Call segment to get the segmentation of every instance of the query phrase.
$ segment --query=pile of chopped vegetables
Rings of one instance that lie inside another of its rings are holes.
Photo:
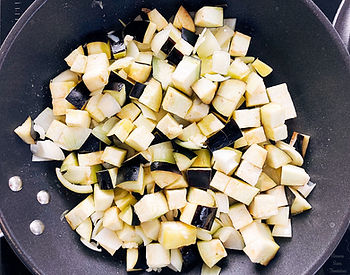
[[[221,268],[216,264],[227,255],[226,249],[243,250],[253,263],[267,265],[280,248],[273,237],[292,238],[291,216],[312,208],[306,199],[315,185],[302,167],[310,136],[294,132],[289,143],[281,141],[289,138],[285,121],[297,117],[286,83],[266,88],[263,79],[272,72],[272,68],[259,59],[247,55],[251,37],[235,30],[236,19],[232,18],[224,19],[222,7],[204,6],[195,13],[194,18],[181,6],[170,24],[156,9],[143,9],[142,15],[124,26],[122,30],[94,36],[64,58],[70,68],[51,80],[50,87],[53,108],[46,108],[33,122],[30,117],[14,131],[31,147],[34,161],[64,161],[56,171],[59,182],[73,192],[91,194],[65,215],[66,221],[81,237],[81,241],[92,250],[102,251],[101,247],[112,255],[120,248],[126,249],[126,271],[147,270],[160,270],[166,267],[179,272],[188,270],[203,260],[202,274],[218,274]]]

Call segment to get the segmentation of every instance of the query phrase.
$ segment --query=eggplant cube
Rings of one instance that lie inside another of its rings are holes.
[[[142,222],[141,225],[140,225],[145,235],[152,240],[158,240],[159,230],[160,232],[160,226],[161,224],[158,218],[144,222]]]
[[[262,171],[262,169],[258,167],[246,160],[242,160],[238,168],[235,173],[235,175],[243,180],[253,186],[255,186]]]
[[[274,225],[272,232],[272,235],[275,237],[282,237],[291,238],[292,236],[292,230],[291,219],[288,219],[286,224],[283,225],[279,224]]]
[[[116,251],[121,247],[122,243],[115,231],[113,231],[107,228],[102,228],[100,232],[95,236],[94,240],[95,240],[105,249],[113,256]]]
[[[253,263],[259,263],[262,265],[266,266],[275,255],[279,249],[279,247],[274,241],[270,240],[263,239],[259,239],[254,242],[250,244],[247,245],[243,250],[247,255]]]
[[[148,17],[151,22],[155,23],[157,27],[157,31],[159,31],[165,28],[168,24],[167,20],[161,15],[157,9],[154,9],[147,13],[147,15]]]
[[[271,230],[270,230],[269,226],[264,223],[254,220],[254,221],[250,223],[246,226],[240,229],[240,231],[244,240],[245,244],[248,245],[259,239],[265,239],[273,241],[274,240],[271,234]]]
[[[134,128],[135,127],[133,123],[128,119],[123,119],[116,123],[116,125],[108,132],[107,136],[110,136],[115,135],[121,142],[125,142],[125,141],[131,132]]]
[[[294,118],[297,116],[293,102],[291,97],[286,83],[283,83],[266,89],[271,102],[277,103],[281,105],[285,112],[285,120],[289,119]]]
[[[267,139],[263,127],[256,127],[258,128],[254,128],[247,130],[243,131],[243,134],[247,143],[247,145],[252,145],[252,144],[265,142]]]
[[[149,147],[152,142],[155,136],[144,127],[138,127],[132,131],[126,140],[125,143],[131,147],[138,151],[145,151]]]
[[[161,105],[162,99],[162,88],[160,83],[156,79],[152,78],[148,83],[139,99],[140,102],[151,109],[152,110],[156,112],[158,112]]]
[[[187,195],[187,200],[189,203],[206,206],[209,207],[214,207],[215,203],[215,199],[214,198],[211,194],[206,191],[196,188],[192,187],[191,186]]]
[[[244,204],[240,203],[236,203],[229,208],[229,210],[228,214],[230,218],[235,229],[238,230],[246,226],[252,222],[253,222],[253,220],[247,208]]]
[[[140,221],[141,222],[145,222],[159,217],[163,215],[167,212],[169,211],[168,205],[165,197],[163,194],[158,192],[159,193],[148,194],[144,196],[135,204],[134,209]]]
[[[232,78],[241,80],[248,76],[250,73],[251,72],[248,65],[247,65],[240,59],[236,58],[235,60],[231,62],[230,66],[229,66],[227,74]]]
[[[303,186],[300,186],[295,189],[305,198],[309,197],[308,196],[316,186],[316,183],[314,183],[310,181],[308,183]]]
[[[262,168],[265,162],[267,155],[267,150],[256,144],[252,144],[243,155],[242,158],[242,159],[247,161],[256,166],[260,168]]]
[[[214,27],[219,27],[223,25],[224,16],[223,13],[223,8],[221,7],[208,6],[204,6],[196,12],[195,19],[194,21],[196,26],[201,27],[209,27],[207,28]]]
[[[288,154],[287,155],[284,151],[273,145],[269,144],[265,146],[265,148],[267,151],[267,157],[266,161],[267,165],[275,169],[279,168],[286,165],[292,161]]]
[[[260,108],[253,108],[251,109],[246,109],[238,110],[234,111],[232,117],[236,122],[241,129],[244,128],[254,128],[259,127],[261,126],[260,117]]]
[[[108,82],[109,75],[108,70],[109,62],[106,54],[104,53],[101,53],[97,54],[93,54],[88,56],[87,63],[85,71],[85,73],[83,76],[83,80],[86,86],[91,92],[104,88],[104,87]]]
[[[205,190],[209,188],[211,177],[212,172],[211,168],[191,168],[187,170],[187,178],[190,186],[200,188]]]
[[[164,97],[163,101],[162,106],[164,110],[174,114],[182,118],[186,118],[185,117],[192,104],[192,100],[175,89],[169,86]]]
[[[307,200],[302,197],[297,191],[292,188],[289,188],[290,191],[294,194],[295,198],[291,206],[291,213],[292,215],[296,215],[312,208],[312,207],[307,201]]]
[[[213,152],[213,157],[214,163],[213,168],[228,175],[232,175],[234,171],[235,171],[239,164],[242,154],[239,150],[236,150],[228,147],[226,148],[226,147],[221,149]]]
[[[283,207],[279,207],[278,209],[278,213],[276,215],[272,216],[268,219],[267,219],[266,223],[272,225],[288,225],[289,218],[290,212],[290,208],[287,206]]]
[[[232,38],[234,34],[234,30],[231,28],[226,24],[223,24],[225,25],[219,28],[218,29],[215,34],[215,38],[216,38],[221,48],[223,49],[226,43],[227,44],[228,42],[228,46],[229,46],[231,38]],[[229,48],[225,51],[228,52]]]
[[[140,116],[132,123],[137,127],[142,127],[142,126],[146,128],[149,132],[152,132],[156,126],[156,122],[155,122],[152,120],[147,118],[142,114],[138,115]]]
[[[123,227],[123,223],[119,216],[120,211],[119,210],[116,206],[113,206],[111,207],[105,211],[102,219],[103,223],[103,227],[107,228],[114,231],[121,230]]]
[[[74,72],[82,74],[85,73],[86,66],[88,58],[84,55],[82,54],[78,54],[73,63],[71,67],[71,71]]]
[[[187,246],[196,243],[196,239],[197,229],[194,227],[181,222],[173,221],[169,221],[167,222],[162,222],[161,225],[159,235],[159,241],[165,249],[175,249],[183,246]]]
[[[169,265],[170,263],[170,251],[169,249],[165,249],[161,244],[157,243],[151,243],[146,246],[146,254],[147,264],[149,268],[154,269],[165,267]]]
[[[202,133],[207,137],[219,131],[224,128],[224,124],[213,114],[211,113],[205,117],[197,124]]]
[[[254,72],[250,73],[247,79],[247,83],[246,94],[245,93],[246,99],[246,103],[247,107],[249,107],[266,104],[269,103],[269,99],[266,92],[266,88],[262,78],[257,74],[257,73]]]
[[[212,71],[220,74],[225,75],[228,73],[228,69],[230,65],[230,54],[224,51],[215,51],[212,56]]]
[[[98,171],[96,174],[98,182],[99,185],[101,190],[108,190],[113,189],[115,188],[116,178],[114,179],[112,179],[112,177],[109,171],[110,170],[101,170],[103,171]]]
[[[213,82],[206,78],[201,78],[191,85],[193,90],[201,100],[202,102],[206,104],[210,104],[215,95],[218,85],[217,82]]]
[[[73,88],[79,86],[77,87],[82,86],[78,84],[77,86],[75,85],[77,84],[73,81],[57,82],[52,82],[52,80],[49,85],[51,95],[52,99],[64,98],[70,93]]]
[[[101,155],[101,160],[103,160],[103,161],[118,167],[120,167],[122,163],[126,156],[127,151],[116,147],[114,147],[108,146],[110,147],[106,147],[102,156]]]
[[[303,168],[292,165],[284,165],[286,166],[282,166],[281,183],[281,185],[296,186],[302,186],[308,183],[310,179],[310,177],[305,171]]]
[[[165,190],[165,195],[167,199],[169,210],[180,209],[186,206],[187,201],[186,200],[187,193],[187,189],[183,188],[181,189],[169,190]]]
[[[265,126],[264,127],[265,132],[268,139],[275,141],[285,140],[288,136],[288,133],[287,126],[284,124],[273,128],[272,128]]]
[[[86,111],[88,111],[92,119],[96,120],[97,122],[101,122],[106,118],[102,111],[100,110],[98,106],[101,99],[103,95],[102,94],[98,94],[93,96],[89,99],[89,100],[85,108]]]
[[[258,59],[256,59],[252,64],[252,65],[257,72],[263,77],[265,77],[269,75],[273,70],[272,68],[265,63]]]
[[[65,115],[68,109],[75,109],[74,105],[73,105],[64,98],[57,98],[52,100],[53,112],[54,115],[57,116],[61,116]]]
[[[93,195],[89,195],[89,196],[77,205],[65,215],[65,218],[72,229],[74,230],[94,212],[95,212],[94,202]]]
[[[82,46],[80,44],[80,46],[72,51],[64,60],[66,61],[67,65],[71,67],[73,64],[76,58],[79,54],[82,55],[84,55],[84,50]]]
[[[224,192],[227,186],[228,185],[231,178],[223,173],[219,171],[217,171],[212,179],[210,183],[210,187],[214,188],[222,192]]]
[[[225,249],[221,241],[217,239],[212,239],[214,240],[207,241],[203,241],[197,242],[198,249],[201,256],[201,257],[206,265],[211,268],[219,261],[223,258],[227,256],[226,250]]]
[[[247,53],[249,48],[251,37],[236,31],[233,36],[231,43],[230,50],[230,55],[233,56],[246,56]]]
[[[86,111],[81,110],[77,110],[69,109],[66,114],[66,122],[67,126],[75,127],[90,128],[91,118],[88,112]]]
[[[169,114],[167,114],[159,121],[156,127],[165,135],[170,139],[174,139],[175,138],[181,134],[183,130],[181,125]]]
[[[152,66],[146,64],[136,63],[138,62],[133,62],[130,66],[128,76],[132,79],[138,82],[143,83],[147,80],[151,72],[152,68]]]
[[[196,58],[188,56],[184,56],[182,60],[178,65],[172,75],[172,80],[175,87],[176,88],[180,90],[186,94],[190,96],[192,93],[191,85],[197,80],[199,79],[200,73],[200,60]]]
[[[67,127],[65,124],[57,120],[53,120],[50,125],[46,133],[46,137],[52,140],[53,141],[58,141]],[[24,123],[28,123],[27,121]],[[26,127],[27,129],[27,126]]]
[[[191,16],[183,6],[180,6],[180,7],[175,16],[173,23],[174,26],[179,29],[185,28],[193,32],[195,32],[195,25]]]
[[[111,207],[112,204],[114,199],[114,193],[113,189],[109,190],[102,190],[97,183],[94,186],[94,198],[95,210],[98,211],[104,211],[110,207]]]
[[[191,54],[193,50],[193,46],[188,42],[184,39],[181,38],[176,44],[174,48],[170,53],[170,55],[177,50],[176,52],[178,55],[178,57],[183,56],[187,56],[191,55]],[[168,55],[168,60],[172,61],[171,57],[170,60]],[[176,65],[176,64],[174,61],[173,63]],[[180,60],[179,64],[181,62]],[[180,53],[182,54],[179,54]]]
[[[130,121],[134,121],[138,116],[141,112],[141,111],[134,103],[130,103],[122,107],[121,111],[117,113],[118,118],[123,119],[129,119]]]
[[[260,194],[256,196],[255,197],[252,203],[250,204],[249,209],[250,213],[252,214],[255,219],[266,219],[270,218],[270,217],[278,214],[278,205],[275,197],[271,195],[264,194]]]
[[[209,105],[203,103],[198,99],[196,98],[193,102],[192,106],[189,109],[185,117],[185,120],[192,122],[197,122],[204,118],[209,112]]]
[[[224,191],[225,194],[234,199],[247,205],[249,205],[252,201],[254,197],[258,194],[260,190],[244,182],[234,178],[230,178],[230,180],[226,187]]]
[[[281,105],[277,103],[272,102],[270,103],[265,105],[261,107],[260,112],[261,110],[261,120],[263,125],[272,128],[279,126],[284,124],[285,120],[285,114],[283,109]]]
[[[30,144],[35,144],[35,141],[32,136],[32,120],[30,116],[29,116],[23,124],[17,127],[14,131],[25,143]]]
[[[258,188],[259,188],[261,192],[268,190],[276,186],[276,183],[264,172],[263,171],[260,175],[260,176],[256,185],[254,186]]]
[[[94,152],[84,153],[79,153],[78,156],[78,160],[79,166],[92,166],[97,165],[102,163],[101,157],[103,153],[103,151],[98,151]]]

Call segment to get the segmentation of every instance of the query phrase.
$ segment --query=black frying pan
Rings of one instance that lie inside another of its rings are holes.
[[[121,252],[112,257],[104,253],[99,254],[84,247],[79,241],[78,237],[60,217],[62,212],[72,207],[84,197],[69,192],[57,182],[54,172],[57,163],[32,163],[29,148],[11,131],[30,114],[34,117],[50,102],[48,84],[50,79],[66,68],[63,58],[82,41],[83,37],[90,32],[117,26],[119,17],[126,22],[135,17],[142,7],[156,7],[168,18],[175,13],[181,2],[190,10],[198,10],[206,1],[176,1],[162,0],[154,1],[102,0],[103,10],[93,1],[84,0],[56,1],[37,0],[18,22],[2,46],[0,59],[1,115],[0,153],[1,161],[0,168],[1,176],[0,223],[5,236],[19,256],[31,271],[36,274],[125,274],[125,255]],[[287,82],[298,112],[298,118],[289,123],[290,130],[298,130],[313,136],[306,160],[306,167],[317,187],[309,199],[314,209],[293,219],[293,240],[276,240],[282,246],[275,259],[265,268],[252,264],[242,252],[231,252],[224,264],[223,274],[312,274],[323,264],[339,242],[349,223],[350,171],[349,167],[350,143],[349,139],[350,119],[350,66],[349,57],[337,34],[326,19],[310,0],[285,1],[281,0],[230,0],[225,11],[226,17],[238,17],[237,29],[253,36],[250,53],[263,59],[274,68],[273,74],[266,79],[267,86]],[[8,178],[17,174],[23,179],[24,187],[21,192],[13,193],[8,187]],[[41,219],[46,227],[43,236],[34,236],[29,230],[29,224],[34,219]],[[36,193],[43,189],[49,190],[52,199],[49,205],[43,206],[36,201]],[[200,266],[192,272],[198,274]]]

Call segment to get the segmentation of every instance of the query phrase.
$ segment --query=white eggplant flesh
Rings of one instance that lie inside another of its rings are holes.
[[[289,165],[282,166],[281,181],[281,185],[296,186],[302,186],[308,183],[310,179],[310,177],[305,171],[303,168],[288,164]]]
[[[223,243],[224,247],[228,249],[239,250],[243,250],[244,246],[244,242],[242,237],[240,233],[232,227],[226,226],[224,226],[217,230],[213,236],[213,238],[218,238]]]
[[[119,210],[116,206],[113,206],[111,207],[105,211],[102,219],[103,223],[103,227],[107,228],[114,231],[121,230],[123,227],[123,223],[119,216],[120,211]]]
[[[98,104],[98,107],[105,117],[109,118],[116,114],[120,112],[121,108],[119,104],[114,97],[107,93],[105,93],[100,100]]]
[[[247,255],[253,263],[259,263],[262,265],[266,266],[275,255],[279,249],[279,247],[274,241],[265,239],[257,239],[256,241],[247,245],[243,250]]]
[[[81,237],[89,242],[90,242],[90,240],[92,232],[92,223],[90,218],[88,218],[80,224],[76,229],[76,231]]]
[[[88,218],[92,215],[91,214],[95,212],[94,201],[93,197],[94,196],[90,195],[71,210],[65,215],[65,218],[72,229],[74,230],[82,223]]]
[[[122,243],[122,241],[120,240],[115,232],[107,228],[102,228],[98,234],[94,237],[95,242],[96,241],[104,248],[113,256],[116,251],[121,247]]]
[[[215,265],[211,268],[210,268],[205,264],[203,264],[202,267],[201,271],[201,275],[219,275],[221,271],[221,268],[220,267]]]
[[[198,249],[201,257],[204,262],[207,266],[211,268],[212,267],[219,261],[223,258],[227,256],[227,253],[221,241],[217,239],[212,239],[214,240],[206,241],[201,241],[197,242]]]
[[[171,249],[170,252],[170,264],[171,265],[167,266],[176,272],[181,272],[183,263],[183,260],[182,255],[179,249]]]
[[[224,16],[223,15],[223,8],[221,7],[208,6],[204,6],[196,12],[194,22],[196,26],[201,27],[209,27],[207,28],[214,27],[219,27],[223,25]]]
[[[255,197],[253,201],[249,207],[249,210],[252,215],[255,219],[266,219],[270,218],[270,217],[278,214],[278,205],[274,196],[265,194],[260,194],[256,196]]]
[[[158,238],[160,227],[160,221],[157,219],[154,219],[144,222],[141,223],[141,227],[146,236],[152,240],[158,240]]]
[[[152,194],[148,194],[142,197],[142,199],[137,202],[134,207],[135,212],[141,222],[145,222],[159,217],[163,215],[167,212],[169,211],[168,205],[165,196],[161,193],[156,193]]]
[[[161,244],[157,243],[152,243],[146,246],[146,255],[147,265],[151,268],[161,268],[167,266],[171,263],[170,260],[170,251],[169,249],[165,249]]]
[[[280,237],[291,238],[292,236],[292,230],[291,219],[288,219],[286,224],[282,225],[276,224],[278,225],[274,225],[272,232],[272,236],[276,237]]]
[[[103,211],[111,207],[112,203],[114,199],[114,194],[113,190],[101,190],[98,184],[95,184],[94,187],[94,197],[95,207],[96,211]]]
[[[253,222],[252,216],[250,214],[247,208],[244,204],[240,203],[236,203],[231,206],[228,214],[230,218],[235,229],[238,230],[246,226],[252,222]]]

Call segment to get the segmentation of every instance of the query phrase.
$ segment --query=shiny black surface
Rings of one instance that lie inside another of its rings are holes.
[[[332,256],[331,261],[337,263],[342,259],[344,258],[340,252],[340,254],[336,254],[339,252],[335,251],[337,252]],[[39,175],[38,180],[39,181],[34,184],[34,189],[42,186],[45,187],[47,187],[47,183],[43,182],[42,181],[41,183],[42,179],[40,179],[40,173]],[[68,193],[67,191],[63,190],[62,191],[60,187],[55,186],[55,184],[51,184],[53,185],[48,188],[51,188],[53,192],[58,188],[59,191],[64,193]],[[327,263],[325,266],[325,270],[328,272],[332,273],[334,270],[334,268],[329,266],[331,265]],[[330,6],[336,2],[337,1],[324,1],[323,6],[326,7]],[[325,49],[317,49],[317,51],[320,51],[326,55],[326,57],[328,57],[332,56],[332,52],[330,53],[326,53]],[[346,240],[339,246],[348,249],[349,244]],[[27,193],[26,191],[26,195],[32,198],[32,202],[33,201],[35,200],[34,195],[36,194],[31,192]],[[29,154],[27,148],[23,148],[22,152],[27,152],[28,154],[28,156],[25,156],[25,161],[27,161],[29,160]],[[78,246],[77,250],[82,250],[82,248],[80,246],[76,237],[74,237],[76,242],[77,247]],[[325,75],[323,76],[322,77],[322,81],[326,82],[327,79],[329,79],[329,76]],[[324,242],[325,240],[321,238],[323,237],[319,235],[317,236],[313,236],[316,238],[320,238],[320,242]],[[2,260],[3,258],[6,262],[8,261],[7,257],[6,259],[3,252],[1,255]],[[311,202],[315,200],[317,199],[313,197],[317,195],[313,193]],[[56,237],[62,238],[62,236],[59,236],[59,232],[54,232],[56,233]],[[38,110],[31,108],[32,112],[37,113]],[[321,162],[319,163],[324,165],[324,167],[328,167],[327,166],[324,162]],[[318,182],[323,182],[325,179],[320,178]],[[334,100],[330,99],[332,98],[329,99],[331,105],[332,102],[334,103]],[[18,145],[21,143],[19,142],[18,141],[17,146],[25,147],[22,145]],[[78,269],[76,270],[81,271],[85,270],[83,266],[82,269]],[[49,211],[41,210],[48,213],[46,214],[49,215],[50,213]],[[336,230],[338,225],[336,224],[333,230]],[[331,86],[335,87],[337,86],[333,83],[332,82]],[[22,274],[24,273],[7,273],[10,274]],[[101,257],[103,258],[107,258],[109,257],[105,255]],[[344,106],[347,104],[340,104],[340,106]],[[323,213],[319,213],[318,211],[317,215],[321,215]],[[63,57],[65,53],[61,52],[62,56]],[[331,66],[332,69],[334,65],[332,62]],[[321,205],[317,206],[316,204],[315,207],[321,207]],[[262,56],[269,56],[265,54],[263,55],[262,53]],[[310,74],[313,76],[316,74],[312,73]],[[290,82],[288,78],[287,80],[288,84]],[[22,116],[24,117],[26,113],[25,114],[25,110],[24,113]],[[314,150],[316,150],[317,146],[314,147]],[[27,217],[30,218],[26,220],[29,220],[33,217]],[[333,6],[331,10],[335,10]],[[326,222],[325,224],[324,222],[324,226],[327,226]],[[7,17],[2,16],[2,19]],[[344,115],[348,114],[345,111]],[[17,221],[19,222],[22,221],[21,219]],[[83,254],[88,254],[85,252],[83,252]],[[347,258],[345,255],[345,259],[350,259],[348,258]],[[15,124],[17,123],[18,125],[18,122],[12,124],[16,125]],[[327,83],[327,85],[330,85],[330,83]],[[349,147],[345,147],[346,150]],[[293,243],[294,239],[293,239],[291,243]],[[287,253],[287,252],[282,254],[288,254]],[[45,66],[45,61],[43,63]],[[275,67],[276,69],[277,72],[277,67]],[[288,68],[285,69],[288,71]],[[332,230],[330,227],[329,230]],[[3,33],[2,31],[2,35],[3,37]],[[332,70],[330,70],[331,72],[332,74]],[[276,79],[278,79],[277,77],[276,75]],[[295,82],[297,81],[293,81],[291,82]],[[27,91],[27,95],[28,97],[28,93]],[[327,199],[327,195],[326,193],[326,197]],[[71,203],[72,205],[75,203]],[[74,234],[70,234],[68,235],[72,235]],[[320,253],[322,252],[320,249]],[[280,260],[282,259],[278,259],[276,260]],[[329,46],[329,43],[325,43],[328,44]],[[273,63],[270,64],[274,65]],[[38,204],[37,207],[39,208]],[[108,261],[107,259],[104,260]],[[323,2],[322,1],[318,1],[321,2]],[[320,44],[323,45],[323,43]],[[28,87],[25,88],[28,89]],[[45,87],[46,89],[48,88],[46,87]],[[328,145],[327,142],[326,145]],[[53,167],[52,164],[51,167]],[[64,194],[61,195],[64,196]],[[67,230],[67,228],[64,229]],[[67,234],[67,232],[64,233]],[[281,256],[278,257],[281,258]],[[276,263],[276,261],[273,262]],[[228,270],[225,271],[228,272]],[[325,87],[324,90],[325,92]],[[22,107],[23,109],[23,104]],[[324,219],[323,222],[325,221]],[[121,261],[116,261],[119,262]],[[12,271],[13,272],[13,268]]]

